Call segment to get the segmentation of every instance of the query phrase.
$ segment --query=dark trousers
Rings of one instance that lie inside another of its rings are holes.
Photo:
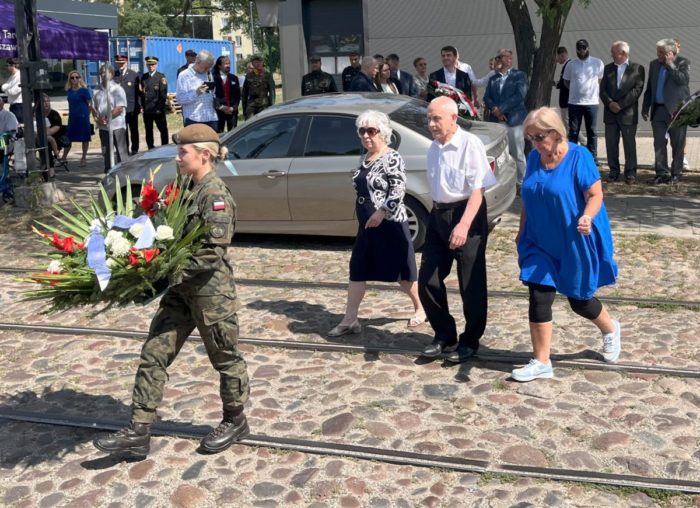
[[[608,164],[610,169],[609,177],[616,177],[620,175],[619,144],[621,136],[625,158],[624,173],[624,177],[636,177],[637,162],[636,145],[636,138],[637,124],[629,125],[625,125],[621,123],[619,118],[615,116],[615,123],[605,123],[605,138]]]
[[[129,158],[126,136],[126,129],[123,128],[112,130],[113,138],[113,146],[116,153],[114,159],[115,163],[125,161]],[[111,167],[109,149],[109,131],[107,130],[99,129],[99,135],[104,162],[104,169],[105,173],[108,172]]]
[[[23,107],[22,103],[12,103],[14,104],[10,104],[9,109],[15,116],[19,124],[23,124]]]
[[[183,126],[187,127],[185,126],[196,124],[201,124],[206,125],[210,127],[215,131],[218,132],[218,121],[214,121],[202,122],[192,120],[189,118],[185,118],[184,121]]]
[[[153,123],[155,123],[160,133],[161,141],[161,146],[166,145],[169,143],[168,129],[166,117],[165,113],[154,114],[150,113],[144,113],[143,116],[145,131],[145,136],[148,149],[154,148]]]
[[[569,104],[568,110],[569,120],[569,141],[578,144],[579,135],[581,127],[581,121],[583,120],[586,129],[587,147],[597,164],[597,145],[596,122],[598,109],[598,105],[577,105]]]
[[[218,122],[218,126],[217,133],[223,133],[225,128],[228,132],[237,126],[238,118],[238,113],[236,109],[233,114],[228,114],[218,111],[217,112]]]
[[[473,220],[465,245],[452,251],[449,247],[449,236],[463,215],[466,205],[448,209],[433,209],[430,215],[418,278],[420,299],[430,323],[435,333],[435,339],[451,345],[457,340],[456,320],[449,313],[447,294],[444,279],[449,275],[454,261],[456,261],[459,287],[466,322],[464,331],[459,337],[459,343],[477,350],[487,322],[487,284],[485,255],[488,233],[487,209],[485,200]]]
[[[655,163],[655,168],[656,176],[669,176],[669,171],[667,147],[666,130],[671,121],[671,115],[665,105],[659,105],[655,105],[651,120],[654,141]],[[679,177],[682,173],[683,165],[684,150],[686,138],[687,126],[673,128],[668,131],[672,154],[672,164],[670,168],[671,175]]]
[[[139,148],[139,139],[138,122],[139,112],[127,112],[125,120],[126,120],[127,132],[127,146],[130,146],[130,151],[134,153],[138,152]]]
[[[156,410],[162,400],[164,385],[168,378],[167,369],[174,361],[191,332],[197,327],[212,366],[219,372],[221,397],[224,411],[233,411],[245,404],[249,396],[249,382],[246,363],[237,347],[239,328],[237,315],[233,313],[223,318],[209,315],[196,296],[185,296],[169,290],[163,297],[158,310],[151,324],[148,337],[142,347],[140,362],[135,378],[132,399],[132,421],[142,423],[153,423],[156,419]]]

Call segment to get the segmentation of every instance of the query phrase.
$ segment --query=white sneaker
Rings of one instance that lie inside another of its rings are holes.
[[[520,382],[525,382],[541,378],[553,378],[553,368],[550,360],[545,364],[535,359],[531,359],[527,366],[513,370],[511,374],[513,379]]]
[[[619,321],[613,320],[614,330],[613,332],[603,335],[603,357],[606,363],[616,363],[621,352],[621,327]]]
[[[687,157],[684,156],[683,159],[683,169],[688,170],[689,168],[689,162],[687,158]]]

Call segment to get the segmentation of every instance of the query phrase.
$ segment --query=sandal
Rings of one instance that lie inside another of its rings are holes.
[[[409,319],[407,325],[408,328],[414,328],[419,326],[425,323],[427,319],[427,317],[424,312],[417,312],[414,316]]]

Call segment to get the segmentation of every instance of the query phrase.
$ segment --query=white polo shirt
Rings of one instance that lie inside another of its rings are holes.
[[[563,79],[570,81],[569,92],[569,99],[568,103],[572,105],[598,105],[599,101],[599,81],[603,78],[604,65],[601,59],[590,56],[585,60],[575,59],[571,59],[564,70]]]
[[[433,201],[440,203],[450,203],[468,199],[473,191],[480,188],[486,189],[498,183],[488,163],[485,147],[479,138],[475,135],[458,128],[448,142],[443,145],[436,140],[432,142],[427,155],[427,176]]]
[[[101,87],[96,90],[93,99],[93,106],[98,112],[100,116],[108,117],[110,110],[120,106],[123,108],[120,114],[111,119],[112,130],[123,129],[126,127],[125,117],[127,104],[126,95],[123,88],[110,79],[109,98],[109,103],[105,89]],[[109,125],[100,125],[99,130],[109,130]]]

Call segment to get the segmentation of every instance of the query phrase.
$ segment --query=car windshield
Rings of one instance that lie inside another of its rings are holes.
[[[389,114],[391,120],[401,124],[429,139],[433,138],[428,128],[427,111],[428,104],[421,101],[411,101]],[[464,130],[471,131],[472,127],[472,122],[466,120],[460,117],[457,121],[458,125]]]

